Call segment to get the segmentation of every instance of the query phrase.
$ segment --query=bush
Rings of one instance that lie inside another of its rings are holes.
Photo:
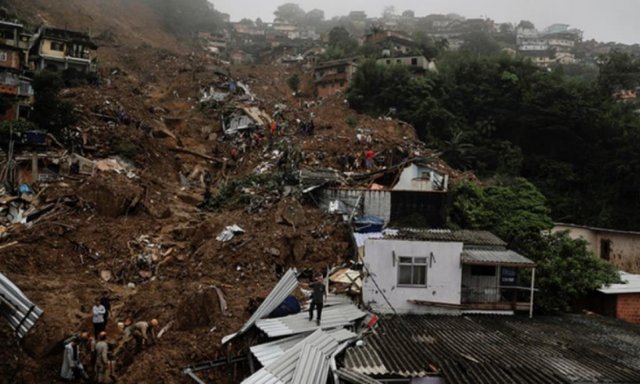
[[[11,133],[16,134],[28,131],[35,130],[36,126],[33,123],[23,119],[18,119],[16,120],[8,121],[4,121],[0,126],[0,134],[7,135]]]
[[[358,118],[354,115],[350,115],[345,118],[345,123],[351,127],[354,128],[357,126],[358,122]]]

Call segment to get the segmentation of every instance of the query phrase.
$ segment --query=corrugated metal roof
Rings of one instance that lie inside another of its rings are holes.
[[[462,263],[466,264],[495,265],[510,266],[535,266],[535,263],[531,260],[511,250],[490,250],[470,249],[466,249],[461,253]]]
[[[347,296],[343,295],[338,295],[330,293],[327,294],[327,298],[324,302],[324,308],[331,306],[346,305],[353,304],[353,300]],[[310,301],[301,306],[303,311],[308,310],[310,305]]]
[[[287,351],[277,359],[254,374],[242,382],[244,384],[286,384],[290,383],[301,384],[326,384],[329,367],[329,360],[334,351],[338,348],[339,344],[331,335],[321,330],[317,330]]]
[[[223,337],[222,344],[226,343],[235,337],[245,332],[258,320],[269,315],[272,312],[288,297],[298,285],[297,275],[295,269],[289,269],[283,276],[270,293],[251,317],[238,332]]]
[[[386,237],[389,238],[406,240],[429,241],[454,242],[462,242],[466,246],[493,246],[504,247],[508,244],[495,235],[488,231],[472,230],[458,230],[454,231],[445,229],[427,229],[405,228],[398,228],[398,234]]]
[[[449,384],[473,383],[477,384],[608,383],[640,383],[640,336],[636,328],[626,328],[618,323],[610,323],[593,317],[579,316],[567,316],[530,319],[513,317],[483,316],[472,317],[420,316],[400,316],[380,320],[375,332],[364,339],[364,346],[350,348],[345,352],[344,366],[363,374],[408,377],[421,377],[438,374]]]
[[[354,305],[340,305],[326,308],[322,312],[322,318],[320,326],[317,326],[315,321],[308,321],[308,313],[301,313],[280,318],[258,320],[255,325],[270,337],[276,337],[313,331],[319,328],[324,329],[343,327],[360,318],[364,317],[366,313],[360,310]]]
[[[263,366],[266,366],[279,358],[279,357],[298,343],[310,335],[309,333],[305,333],[254,346],[250,348],[251,352]],[[326,330],[325,332],[331,335],[338,343],[342,343],[343,341],[355,338],[356,334],[345,329]]]
[[[337,373],[341,381],[345,381],[354,384],[382,384],[381,382],[370,377],[362,374],[350,369],[346,368],[340,368]]]
[[[621,279],[624,283],[616,284],[612,284],[608,286],[604,286],[597,291],[606,294],[615,294],[636,293],[640,293],[640,275],[632,274],[620,271],[619,274]]]
[[[38,319],[42,315],[43,311],[29,300],[16,285],[11,282],[7,277],[0,273],[0,313],[9,323],[16,333],[18,337],[22,338],[35,324]]]

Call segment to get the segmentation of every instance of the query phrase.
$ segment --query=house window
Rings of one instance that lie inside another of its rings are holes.
[[[495,276],[496,274],[496,267],[492,266],[472,265],[471,268],[471,275],[474,276]]]
[[[611,252],[611,240],[605,239],[600,241],[600,257],[605,260],[610,260]]]
[[[407,286],[426,286],[427,261],[427,257],[399,257],[398,268],[398,285]]]
[[[346,68],[345,66],[341,66],[337,68],[337,73],[344,73],[346,72]]]
[[[390,65],[391,64],[391,60],[389,59],[387,59],[386,62],[387,65]]]
[[[397,64],[401,64],[401,59],[397,59],[396,62]]]
[[[7,61],[8,57],[8,56],[6,52],[0,52],[0,61]]]
[[[59,42],[53,42],[53,40],[50,44],[50,47],[52,51],[59,51],[63,52],[64,50],[64,44]]]
[[[412,58],[411,61],[411,65],[413,66],[417,66],[418,64],[418,59],[416,58]]]

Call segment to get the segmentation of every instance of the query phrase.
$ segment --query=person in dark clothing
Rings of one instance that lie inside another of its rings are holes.
[[[108,295],[108,291],[104,291],[100,299],[100,304],[104,307],[106,311],[104,315],[104,320],[105,328],[110,314],[111,305],[110,307],[110,300]]]
[[[309,321],[313,321],[313,312],[315,308],[317,311],[316,322],[319,327],[321,320],[321,316],[323,305],[324,300],[327,295],[326,290],[323,279],[323,276],[320,274],[316,276],[314,283],[313,281],[309,286],[313,291],[311,297],[312,300],[309,309]]]

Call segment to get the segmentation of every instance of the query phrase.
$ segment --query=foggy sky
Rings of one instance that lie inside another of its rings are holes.
[[[594,39],[605,42],[613,41],[631,44],[640,43],[640,0],[634,0],[347,0],[210,0],[219,11],[229,13],[233,21],[248,18],[254,20],[259,17],[266,22],[273,22],[273,13],[279,5],[288,2],[297,3],[306,11],[316,8],[324,10],[326,19],[340,15],[346,15],[352,10],[364,10],[368,17],[380,17],[385,6],[393,5],[398,13],[408,9],[414,10],[417,17],[433,13],[457,13],[468,18],[487,17],[499,22],[517,22],[524,19],[532,21],[538,29],[542,29],[553,23],[565,23],[584,31],[584,39]]]

